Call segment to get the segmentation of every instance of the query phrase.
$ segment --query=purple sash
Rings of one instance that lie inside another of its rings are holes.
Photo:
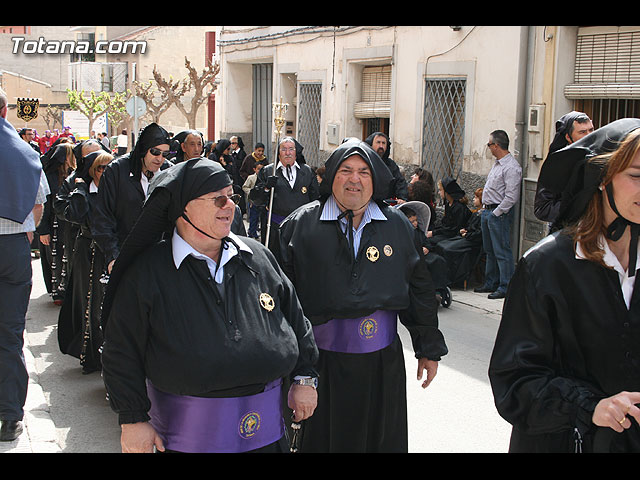
[[[277,225],[278,225],[287,217],[285,216],[279,215],[274,213],[272,213],[271,216],[271,221]]]
[[[282,379],[267,384],[264,392],[245,397],[223,398],[211,398],[176,395],[160,391],[147,380],[147,392],[152,405],[149,412],[151,424],[163,440],[165,448],[186,453],[233,453],[250,451],[270,444],[280,439],[284,434],[284,422],[281,407],[281,388]]]
[[[314,326],[313,330],[316,343],[319,349],[345,353],[368,353],[380,350],[390,345],[395,338],[397,331],[397,312],[379,310],[370,315],[353,319],[333,319],[324,324]]]

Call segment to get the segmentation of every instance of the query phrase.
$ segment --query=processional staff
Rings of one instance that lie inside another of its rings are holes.
[[[272,175],[276,175],[276,168],[278,160],[278,152],[281,130],[285,123],[285,119],[284,116],[288,108],[288,104],[282,102],[282,97],[279,103],[273,102],[274,121],[276,128],[276,137]],[[268,211],[267,228],[265,239],[265,246],[269,246],[269,240],[271,227],[272,211],[275,187],[271,187]]]

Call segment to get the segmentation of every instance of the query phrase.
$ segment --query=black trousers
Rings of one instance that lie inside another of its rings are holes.
[[[7,421],[18,421],[23,419],[28,383],[28,374],[23,354],[23,338],[26,316],[32,285],[32,275],[30,245],[26,234],[20,234],[0,235],[0,420]]]

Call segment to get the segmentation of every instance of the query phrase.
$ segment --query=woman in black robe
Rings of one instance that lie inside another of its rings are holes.
[[[489,374],[498,413],[513,425],[509,451],[514,452],[640,452],[640,409],[636,406],[640,401],[640,288],[637,283],[638,249],[640,186],[640,119],[623,119],[612,122],[551,155],[540,172],[546,188],[563,196],[558,219],[567,226],[544,239],[526,253],[519,262],[508,289],[501,321],[490,363]]]
[[[91,220],[101,176],[106,165],[113,159],[113,155],[97,150],[83,158],[75,173],[68,177],[61,187],[56,198],[55,206],[58,216],[77,226],[79,230],[74,247],[71,274],[68,285],[68,291],[60,312],[58,322],[58,337],[59,347],[62,352],[80,359],[83,374],[88,374],[101,368],[100,354],[103,338],[100,321],[101,308],[104,285],[100,280],[105,270],[105,256],[93,239],[91,231]]]
[[[451,285],[463,282],[468,278],[482,251],[482,236],[480,216],[480,212],[482,208],[482,193],[483,189],[479,188],[474,193],[474,198],[473,202],[476,209],[473,210],[466,227],[460,230],[459,234],[451,238],[442,240],[433,246],[433,251],[443,257],[447,266],[448,278]]]
[[[444,215],[439,225],[427,232],[428,244],[431,248],[441,240],[454,237],[459,234],[459,231],[467,225],[471,212],[466,204],[467,200],[464,191],[452,177],[446,177],[438,183],[439,193],[444,202]]]
[[[44,206],[42,219],[35,232],[40,236],[40,249],[43,274],[47,290],[56,305],[62,305],[66,288],[67,262],[64,246],[66,222],[56,216],[53,207],[56,194],[64,181],[73,171],[76,167],[76,161],[73,150],[73,144],[64,142],[59,139],[41,159],[51,192]]]

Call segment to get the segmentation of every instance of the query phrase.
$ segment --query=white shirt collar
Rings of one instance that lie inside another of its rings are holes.
[[[216,270],[216,262],[209,257],[197,251],[178,234],[177,229],[174,229],[172,240],[172,250],[174,263],[177,269],[179,268],[185,258],[189,255],[201,260],[205,260],[212,276],[214,276],[216,283],[222,284],[224,276],[224,267],[229,260],[238,254],[238,250],[233,243],[228,243],[228,248],[222,250],[220,265]],[[245,244],[238,236],[231,232],[227,235],[237,244],[240,250],[253,253],[250,247]]]
[[[278,163],[276,167],[276,171],[278,168],[282,168],[284,170],[285,167],[281,161],[278,161]],[[294,161],[294,162],[291,166],[299,169],[300,167],[297,162],[298,161]]]
[[[605,238],[601,235],[599,238],[599,244],[604,251],[603,262],[607,265],[615,270],[618,274],[623,294],[627,307],[629,309],[634,287],[636,275],[629,278],[628,271],[623,268],[617,257],[610,248]],[[584,252],[579,241],[578,243],[577,241],[575,259],[585,260]],[[636,265],[640,267],[640,247],[637,253],[637,258]]]
[[[94,183],[96,182],[92,180],[92,181],[89,186],[89,192],[92,193],[96,193],[98,190],[98,186]]]

